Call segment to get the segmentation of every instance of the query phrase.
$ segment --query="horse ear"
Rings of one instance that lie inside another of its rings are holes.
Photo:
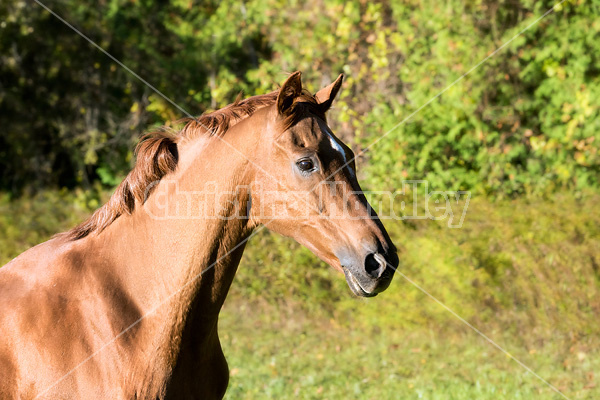
[[[295,99],[302,94],[301,71],[296,71],[289,76],[282,86],[279,92],[277,99],[277,109],[279,114],[286,114],[290,109]]]
[[[325,112],[331,107],[332,103],[341,87],[343,79],[343,74],[340,74],[336,80],[332,83],[324,88],[318,91],[315,96],[323,112]]]

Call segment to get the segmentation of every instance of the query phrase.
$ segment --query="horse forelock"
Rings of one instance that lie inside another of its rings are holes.
[[[119,217],[124,214],[131,214],[135,207],[136,202],[143,204],[152,190],[163,177],[176,169],[178,161],[178,144],[185,139],[192,139],[201,135],[222,136],[233,126],[242,120],[254,114],[257,110],[275,104],[279,91],[275,91],[267,94],[255,96],[242,100],[237,100],[233,103],[223,108],[196,118],[185,118],[177,122],[185,123],[183,128],[177,133],[164,128],[145,134],[136,148],[136,161],[134,167],[120,184],[107,202],[93,213],[91,217],[71,230],[57,235],[68,240],[75,240],[83,238],[93,233],[100,233]],[[324,119],[325,115],[314,96],[305,91],[296,98],[291,112],[281,120],[283,130],[293,125],[306,116],[309,112]]]

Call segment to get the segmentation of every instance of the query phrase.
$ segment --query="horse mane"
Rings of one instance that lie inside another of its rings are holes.
[[[238,97],[235,102],[223,108],[196,118],[185,118],[176,122],[186,123],[177,134],[163,127],[143,135],[135,150],[136,159],[134,167],[116,189],[108,201],[93,213],[87,220],[70,230],[56,235],[69,240],[77,240],[85,237],[93,233],[100,233],[120,216],[125,214],[130,215],[134,211],[136,203],[144,204],[152,189],[160,179],[177,168],[178,160],[178,143],[183,139],[192,139],[202,134],[210,136],[222,136],[233,126],[242,120],[252,115],[258,109],[275,104],[279,90],[267,94],[255,96],[242,100]],[[309,111],[324,119],[324,113],[319,107],[317,100],[309,92],[303,92],[295,101],[291,113],[282,121],[285,130],[293,125]]]

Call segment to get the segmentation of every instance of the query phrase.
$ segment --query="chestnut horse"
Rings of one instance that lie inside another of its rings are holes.
[[[29,250],[0,269],[0,399],[222,399],[228,383],[228,369],[217,334],[218,316],[235,273],[247,240],[260,225],[297,240],[338,271],[343,272],[352,291],[359,296],[374,296],[388,287],[398,262],[395,247],[359,189],[351,150],[331,133],[324,116],[341,86],[342,76],[314,96],[303,90],[299,72],[292,74],[278,91],[240,101],[198,119],[190,119],[177,135],[162,131],[148,135],[138,146],[135,166],[108,201],[81,225]],[[314,190],[324,180],[329,190]]]

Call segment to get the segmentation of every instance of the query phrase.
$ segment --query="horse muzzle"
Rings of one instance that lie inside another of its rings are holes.
[[[395,251],[390,253],[374,252],[368,252],[362,257],[352,256],[349,251],[341,250],[336,255],[339,260],[349,287],[354,294],[361,297],[373,297],[387,289],[391,282],[395,271],[398,266],[399,259]]]

